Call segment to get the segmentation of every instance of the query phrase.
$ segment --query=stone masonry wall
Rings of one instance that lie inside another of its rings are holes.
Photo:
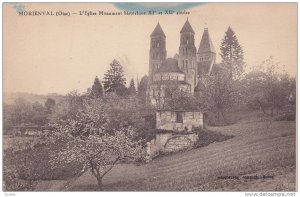
[[[160,153],[167,153],[174,152],[185,149],[192,148],[195,143],[198,139],[198,135],[193,133],[191,134],[177,134],[167,133],[163,133],[161,134],[156,134],[156,138],[147,143],[147,153],[150,159],[154,157]]]
[[[159,129],[167,130],[180,131],[188,131],[188,132],[192,131],[193,126],[194,127],[199,127],[203,128],[203,114],[200,112],[179,112],[182,113],[183,120],[182,123],[176,122],[176,113],[178,112],[166,111],[160,111],[156,112],[156,128]]]

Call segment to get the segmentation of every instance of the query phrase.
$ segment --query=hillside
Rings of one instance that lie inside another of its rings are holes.
[[[172,191],[176,190],[203,191],[217,191],[221,190],[234,191],[270,191],[283,190],[290,191],[295,190],[295,175],[296,125],[294,121],[282,121],[278,122],[265,120],[258,118],[254,114],[250,114],[253,118],[245,117],[236,124],[224,127],[213,127],[208,129],[227,135],[234,135],[235,137],[223,142],[213,143],[205,147],[158,158],[148,164],[139,166],[129,165],[117,165],[104,179],[104,190],[123,191]],[[91,174],[87,173],[82,176],[67,183],[66,181],[51,181],[40,182],[37,186],[36,190],[96,190],[96,180]],[[239,180],[235,179],[225,179],[226,176],[239,177]],[[257,175],[258,179],[250,178]]]

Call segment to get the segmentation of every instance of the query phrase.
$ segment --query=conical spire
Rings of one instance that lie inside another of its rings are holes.
[[[188,19],[187,19],[185,23],[180,32],[181,33],[193,33],[194,35],[194,31],[189,22]]]
[[[159,23],[159,21],[151,35],[151,37],[154,36],[162,36],[166,37]]]
[[[209,35],[208,30],[209,29],[205,28],[202,37],[198,51],[198,53],[212,52],[216,54],[215,49]]]

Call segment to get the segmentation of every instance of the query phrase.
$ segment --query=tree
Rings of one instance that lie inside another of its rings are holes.
[[[142,77],[140,83],[139,83],[137,88],[138,96],[140,100],[143,104],[144,105],[146,105],[147,96],[148,80],[148,76],[146,75]]]
[[[276,110],[278,116],[279,111],[286,107],[290,104],[293,105],[293,101],[290,99],[293,97],[295,88],[295,80],[288,75],[284,70],[281,70],[282,65],[280,63],[273,61],[275,60],[271,57],[266,60],[262,62],[259,66],[245,76],[245,78],[242,83],[245,84],[244,93],[247,103],[253,106],[259,106],[256,108],[260,108],[264,114],[267,114],[273,117]],[[267,112],[267,109],[270,109],[270,113]]]
[[[33,124],[42,126],[46,124],[48,120],[48,117],[47,112],[45,108],[41,103],[37,102],[36,102],[32,104],[32,118],[31,123],[33,123]]]
[[[91,89],[90,96],[93,98],[99,98],[103,96],[103,89],[101,84],[100,81],[96,75],[94,82],[94,83]]]
[[[165,91],[165,96],[164,100],[163,109],[176,110],[200,110],[200,104],[199,104],[197,99],[189,93],[185,91],[183,91],[178,87],[173,88],[167,87],[163,90]]]
[[[23,124],[26,124],[31,123],[32,118],[33,114],[32,111],[32,107],[31,103],[22,98],[17,98],[19,99],[16,99],[12,108],[11,107],[10,115],[12,120],[12,124],[15,126]]]
[[[81,95],[75,90],[67,94],[60,102],[55,105],[53,112],[52,112],[50,117],[51,121],[54,121],[62,119],[64,120],[76,116],[77,113],[79,109],[83,108],[83,95]]]
[[[63,140],[68,145],[61,149],[61,151],[52,155],[51,165],[54,169],[58,165],[63,165],[68,166],[71,162],[79,163],[82,165],[82,169],[77,171],[79,176],[88,170],[90,170],[97,180],[99,190],[103,190],[102,178],[119,162],[124,161],[134,161],[144,157],[144,150],[139,141],[132,140],[135,135],[134,128],[129,128],[117,130],[113,132],[107,131],[107,123],[110,121],[106,115],[104,105],[101,100],[92,100],[84,103],[84,109],[79,111],[76,117],[66,120],[64,124],[58,123],[52,124],[55,128],[52,137],[54,142],[57,140]]]
[[[56,104],[55,100],[51,98],[47,98],[46,103],[45,101],[45,106],[48,112],[52,112],[52,111]]]
[[[129,95],[135,95],[136,94],[136,90],[134,81],[135,80],[131,79],[130,84],[128,88],[128,91]]]
[[[125,85],[126,83],[126,79],[124,78],[124,74],[122,66],[118,61],[114,59],[110,65],[110,69],[105,73],[103,84],[104,82],[104,86],[105,92],[114,92],[117,94],[122,96],[127,94],[126,93],[127,89]]]
[[[236,79],[238,79],[241,74],[243,73],[244,59],[244,53],[242,47],[239,43],[238,39],[235,33],[230,26],[229,26],[221,43],[220,49],[221,53],[220,54],[222,59],[222,63],[228,67],[230,71],[231,78]]]
[[[217,121],[219,125],[221,115],[226,125],[229,123],[226,117],[226,111],[230,109],[237,101],[239,97],[239,93],[237,90],[236,84],[231,78],[230,70],[222,65],[218,65],[220,66],[215,69],[218,70],[211,75],[207,76],[203,76],[200,82],[202,86],[201,91],[196,93],[196,97],[198,98],[198,101],[205,112],[212,112],[217,114]]]

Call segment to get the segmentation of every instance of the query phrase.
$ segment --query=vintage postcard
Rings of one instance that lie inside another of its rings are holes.
[[[297,3],[169,3],[19,3],[3,3],[3,181],[2,190],[6,192],[29,191],[225,191],[243,191],[246,195],[269,196],[274,192],[280,192],[286,196],[294,196],[297,190],[296,157],[296,119],[297,23]]]

